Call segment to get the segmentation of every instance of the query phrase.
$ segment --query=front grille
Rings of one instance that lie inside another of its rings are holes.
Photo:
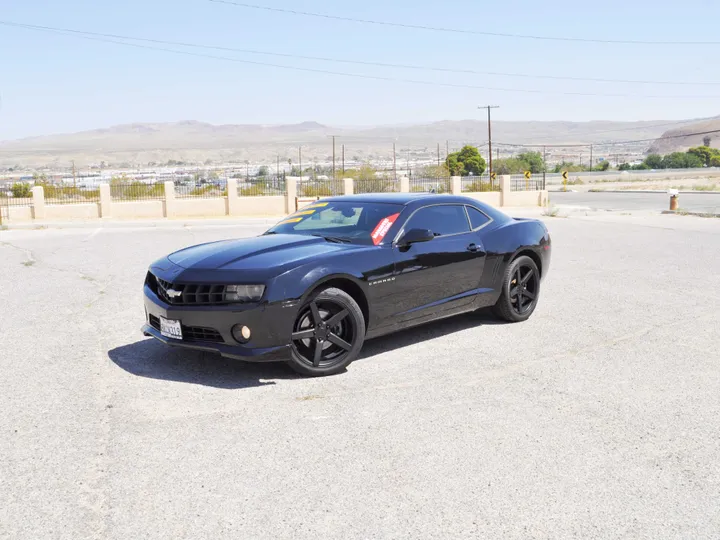
[[[213,284],[175,284],[158,278],[149,272],[146,278],[146,282],[152,291],[162,300],[168,304],[175,305],[216,305],[224,303],[225,291],[225,285]]]
[[[174,284],[157,278],[158,288],[158,294],[163,301],[173,305],[210,305],[223,303],[224,299],[225,285],[191,284]],[[172,295],[173,290],[176,294]]]
[[[221,335],[217,330],[211,328],[184,326],[186,325],[181,325],[183,337],[183,341],[192,342],[204,342],[223,343],[224,341]],[[149,325],[159,331],[161,327],[159,318],[157,316],[150,314],[149,317]]]

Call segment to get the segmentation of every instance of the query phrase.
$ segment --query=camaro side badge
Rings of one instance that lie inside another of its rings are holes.
[[[374,244],[378,245],[383,239],[398,217],[400,213],[396,213],[387,217],[380,221],[376,227],[373,231],[371,235]]]
[[[396,278],[394,277],[390,278],[388,278],[371,282],[368,283],[369,286],[372,286],[384,283],[395,281]]]

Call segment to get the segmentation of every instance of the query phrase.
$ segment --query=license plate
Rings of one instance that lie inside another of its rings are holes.
[[[182,333],[181,322],[177,320],[170,320],[160,317],[161,335],[169,338],[181,340],[183,339]]]

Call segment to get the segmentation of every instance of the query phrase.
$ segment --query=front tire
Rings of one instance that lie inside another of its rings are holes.
[[[521,256],[512,261],[507,267],[503,282],[501,295],[493,309],[494,313],[500,318],[509,322],[521,322],[527,320],[533,313],[537,305],[540,292],[540,272],[534,260],[527,256]]]
[[[312,376],[323,376],[336,374],[343,371],[358,355],[364,342],[366,328],[362,310],[351,296],[338,288],[327,288],[311,295],[298,312],[293,328],[291,339],[291,359],[288,363],[293,370],[303,375]]]

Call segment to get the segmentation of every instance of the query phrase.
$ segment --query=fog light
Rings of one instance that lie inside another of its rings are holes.
[[[240,343],[244,344],[250,341],[251,335],[251,330],[246,326],[238,324],[233,327],[231,331],[234,339]]]

